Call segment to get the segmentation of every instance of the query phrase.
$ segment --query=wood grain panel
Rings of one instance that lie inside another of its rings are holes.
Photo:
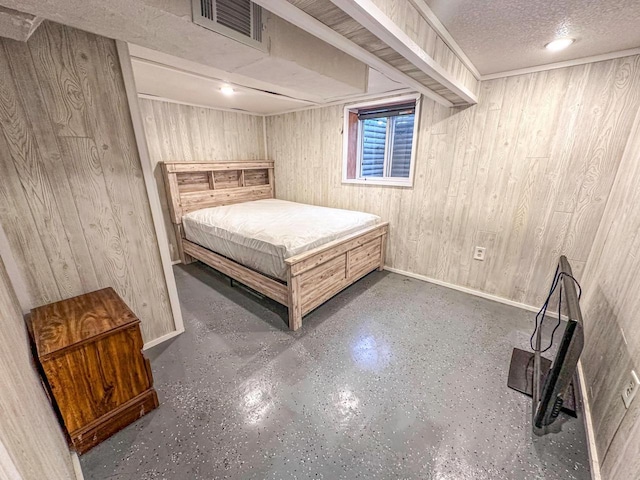
[[[227,189],[229,188],[240,187],[242,186],[241,176],[241,172],[239,170],[215,172],[213,172],[214,184],[214,188]]]
[[[347,254],[345,253],[325,263],[322,269],[312,269],[300,275],[299,281],[299,285],[302,295],[300,296],[301,308],[303,312],[309,311],[329,298],[342,289],[342,285],[346,280],[346,258]]]
[[[130,324],[139,322],[135,315],[120,299],[112,288],[106,288],[90,294],[81,295],[62,301],[31,309],[31,323],[33,331],[37,333],[35,342],[40,358],[44,358],[69,346],[78,345],[88,339],[100,336],[107,332],[128,326]]]
[[[18,473],[23,479],[42,479],[71,480],[75,478],[73,467],[66,442],[56,417],[42,387],[40,378],[32,364],[32,357],[27,333],[21,310],[7,275],[2,259],[0,257],[0,318],[3,328],[0,337],[0,415],[0,448],[4,447],[9,454]]]
[[[33,217],[29,215],[23,216],[19,213],[29,211],[29,206],[24,196],[21,184],[17,181],[18,175],[13,164],[8,162],[9,158],[7,155],[0,155],[2,170],[6,174],[0,185],[0,212],[2,216],[2,222],[4,229],[13,232],[8,241],[12,252],[29,252],[23,255],[28,268],[23,268],[23,277],[29,287],[29,291],[38,290],[42,298],[52,301],[60,297],[60,292],[51,267],[48,261],[44,246],[38,232],[38,228]],[[4,136],[0,134],[0,152],[9,152]]]
[[[194,191],[201,191],[211,189],[211,177],[205,172],[186,172],[177,174],[176,178],[179,189],[183,192]]]
[[[73,34],[71,29],[56,28],[46,24],[39,35],[32,36],[29,42],[29,49],[35,54],[32,58],[38,76],[45,81],[39,85],[48,107],[49,114],[57,136],[66,136],[85,137],[89,135],[90,128],[86,105],[87,99],[84,93],[83,82],[86,78],[82,78],[83,73],[78,67],[74,41],[69,37]]]
[[[270,183],[269,176],[269,169],[263,169],[261,170],[251,170],[243,171],[243,176],[242,185],[247,186],[254,186],[267,185]]]
[[[627,141],[614,184],[584,272],[585,298],[583,302],[585,325],[586,346],[582,359],[587,385],[603,479],[636,479],[640,468],[640,403],[636,397],[629,410],[625,409],[620,394],[629,377],[631,368],[640,373],[640,298],[637,293],[640,288],[640,257],[637,253],[640,249],[640,173],[640,111]],[[627,77],[619,80],[627,83]]]
[[[421,114],[415,181],[413,189],[341,184],[343,106],[335,106],[267,117],[268,157],[275,161],[278,197],[289,200],[374,213],[391,222],[387,262],[389,266],[531,305],[542,304],[559,254],[566,253],[577,265],[586,262],[640,99],[640,57],[635,56],[605,62],[482,82],[478,106],[448,109],[425,98]],[[487,247],[487,261],[480,262],[471,259],[475,245]]]
[[[109,337],[99,341],[94,345],[81,345],[64,354],[43,360],[43,368],[47,374],[53,393],[61,409],[65,425],[70,433],[75,436],[76,432],[98,418],[121,406],[132,398],[131,392],[143,392],[151,387],[146,371],[145,361],[140,353],[142,342],[138,328],[134,326],[119,333],[116,339]]]
[[[409,1],[399,2],[391,2],[384,0],[373,0],[377,7],[381,9],[391,20],[439,64],[472,92],[478,92],[479,82],[472,73],[446,44]]]
[[[161,201],[163,212],[169,211],[161,170],[158,165],[159,162],[204,161],[250,161],[266,158],[264,133],[262,117],[239,113],[227,112],[204,108],[143,99],[139,99],[151,159]],[[170,244],[172,260],[179,260],[178,248],[169,215],[165,213],[165,227]]]
[[[54,183],[46,173],[56,169],[54,163],[59,162],[60,154],[56,144],[50,145],[48,132],[39,137],[31,126],[27,108],[31,106],[40,107],[37,102],[29,101],[34,69],[17,69],[20,73],[13,76],[12,69],[22,64],[28,53],[24,54],[25,44],[6,40],[10,48],[4,49],[5,56],[0,55],[0,114],[3,118],[2,127],[8,148],[3,156],[3,171],[15,173],[16,177],[7,177],[4,183],[12,191],[4,194],[9,197],[23,194],[33,200],[27,203],[34,218],[40,220],[33,223],[36,229],[60,295],[73,295],[80,287],[80,281],[71,252],[54,192]],[[38,142],[44,135],[43,146],[44,155],[40,153],[41,148]],[[28,104],[23,104],[23,97]],[[52,150],[45,149],[50,146]],[[51,295],[48,291],[46,297]],[[20,92],[18,85],[22,87]]]
[[[380,264],[381,256],[381,239],[378,238],[349,252],[348,267],[348,277],[359,277],[369,272]]]
[[[228,161],[213,160],[209,161],[189,162],[185,161],[171,162],[165,163],[167,171],[172,173],[191,172],[200,172],[204,170],[219,171],[221,172],[226,171],[244,169],[267,169],[272,167],[272,162],[263,160],[261,161]],[[216,163],[215,168],[211,168],[211,163]]]
[[[40,305],[112,285],[141,319],[144,339],[149,341],[175,330],[172,316],[122,77],[114,41],[45,21],[26,44],[5,39],[0,40],[0,147],[0,165],[4,174],[0,186],[0,198],[6,201],[0,209],[0,219],[28,286],[33,305]]]
[[[101,163],[112,209],[119,218],[122,230],[120,235],[123,240],[123,253],[129,264],[129,284],[128,293],[122,296],[143,322],[142,329],[145,340],[162,336],[175,330],[170,305],[146,188],[144,181],[123,80],[115,44],[112,40],[95,36],[79,30],[72,30],[72,38],[76,45],[86,45],[87,54],[83,56],[83,49],[77,48],[76,56],[79,64],[88,72],[92,72],[84,83],[94,92],[91,104],[93,114],[88,115],[94,128],[94,137],[106,154]],[[148,325],[150,319],[157,323],[155,329]],[[133,237],[137,239],[136,243],[132,242]],[[122,295],[124,288],[118,291]]]
[[[191,242],[185,241],[183,243],[184,251],[199,259],[208,265],[258,291],[278,302],[286,305],[288,301],[286,285],[240,265],[239,264]]]
[[[182,209],[185,214],[195,210],[212,206],[216,206],[227,205],[249,201],[271,198],[271,186],[263,186],[243,187],[227,188],[219,190],[211,190],[204,192],[192,192],[183,194],[180,196]]]
[[[105,415],[100,421],[96,421],[75,433],[74,446],[78,452],[86,452],[104,440],[133,423],[147,413],[157,408],[159,404],[156,392],[150,389],[144,392],[121,405],[118,409]]]
[[[308,251],[289,258],[285,259],[286,263],[291,266],[292,274],[299,275],[351,250],[357,250],[362,246],[371,242],[376,239],[388,234],[388,223],[381,223],[364,229],[342,238],[333,241]]]
[[[287,0],[292,4],[338,33],[438,94],[454,104],[460,105],[469,103],[467,99],[424,72],[391,47],[329,0],[317,0],[310,2],[303,0]],[[474,76],[409,2],[376,1],[376,6],[394,23],[409,36],[411,40],[450,75],[455,82],[475,93],[477,92],[479,83]]]

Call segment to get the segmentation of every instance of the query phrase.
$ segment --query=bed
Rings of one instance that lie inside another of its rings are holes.
[[[302,317],[365,275],[384,266],[388,223],[380,221],[379,217],[366,213],[320,207],[275,199],[273,162],[164,162],[162,168],[171,220],[174,227],[180,259],[185,264],[198,260],[289,308],[289,329],[296,330],[302,326]]]

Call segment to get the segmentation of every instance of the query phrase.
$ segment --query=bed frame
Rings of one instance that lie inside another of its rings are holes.
[[[274,198],[274,162],[262,161],[247,162],[164,162],[162,168],[171,219],[174,226],[180,259],[186,265],[196,259],[287,307],[289,311],[289,328],[296,331],[302,324],[302,317],[368,273],[384,267],[388,223],[378,224],[298,255],[285,259],[287,266],[287,283],[278,281],[187,240],[183,234],[182,215],[198,209],[232,204],[261,199]]]

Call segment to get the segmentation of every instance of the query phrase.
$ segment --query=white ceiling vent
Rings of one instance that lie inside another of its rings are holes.
[[[249,0],[192,0],[193,20],[196,24],[254,47],[265,50],[262,40],[263,23],[262,18],[262,8]]]

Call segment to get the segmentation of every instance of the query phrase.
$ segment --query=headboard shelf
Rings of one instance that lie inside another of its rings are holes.
[[[163,162],[167,172],[171,173],[188,172],[224,171],[225,170],[240,170],[273,169],[273,161],[249,161],[247,162]]]
[[[274,164],[270,161],[249,161],[247,162],[166,162],[162,163],[162,169],[169,207],[171,220],[176,226],[181,224],[183,215],[199,209],[232,204],[268,198],[274,198]]]

